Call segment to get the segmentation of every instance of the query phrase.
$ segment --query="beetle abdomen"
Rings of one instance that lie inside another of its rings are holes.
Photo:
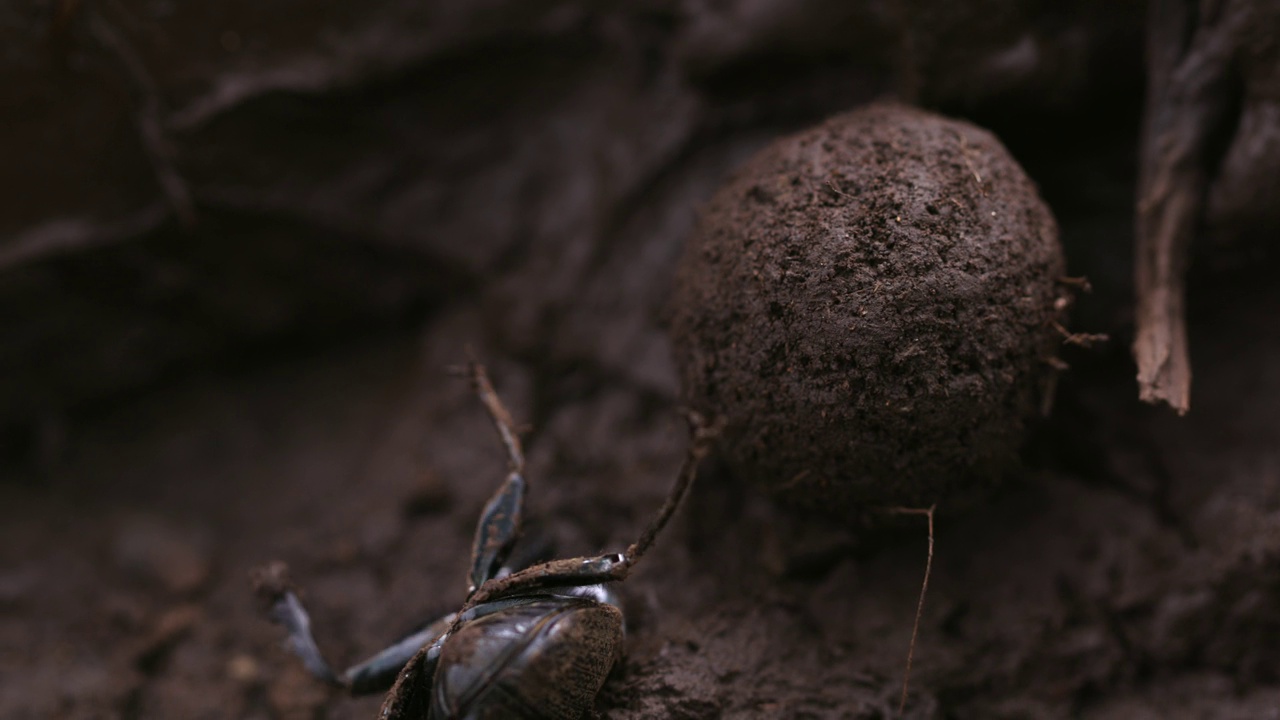
[[[588,599],[549,596],[478,618],[461,627],[445,644],[434,687],[433,714],[437,720],[450,719],[524,718],[534,720],[575,720],[587,712],[620,654],[623,637],[623,620],[617,608]]]

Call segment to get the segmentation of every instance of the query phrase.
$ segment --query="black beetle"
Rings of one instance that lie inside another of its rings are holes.
[[[510,473],[485,508],[477,526],[471,559],[470,588],[462,608],[338,675],[323,658],[310,631],[310,619],[289,582],[284,564],[278,562],[256,573],[255,584],[272,620],[287,628],[289,646],[314,676],[359,695],[391,688],[379,716],[383,720],[454,720],[491,718],[570,719],[585,715],[621,653],[624,631],[623,616],[609,584],[624,579],[670,519],[692,481],[714,431],[691,412],[692,442],[676,481],[659,512],[625,553],[548,561],[512,571],[506,564],[520,531],[525,487],[523,454],[511,417],[494,391],[482,366],[472,361],[468,374],[506,447]]]

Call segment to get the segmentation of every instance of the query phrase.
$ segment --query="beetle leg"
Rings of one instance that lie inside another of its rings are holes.
[[[520,531],[523,501],[526,490],[526,483],[521,475],[513,472],[508,476],[486,506],[477,525],[472,551],[469,593],[497,575],[511,551]]]
[[[591,557],[555,560],[533,566],[504,577],[491,580],[472,594],[467,603],[468,607],[513,594],[554,587],[592,585],[623,580],[648,549],[669,521],[695,478],[698,466],[709,450],[712,441],[719,431],[720,424],[709,425],[697,413],[690,413],[691,442],[677,479],[658,513],[626,552]]]
[[[524,498],[527,486],[523,476],[524,458],[512,417],[495,392],[482,365],[472,360],[469,367],[472,384],[489,415],[507,451],[510,472],[486,506],[477,525],[472,551],[469,594],[488,581],[498,575],[520,533]]]
[[[283,563],[274,563],[254,573],[255,590],[264,602],[269,618],[287,630],[287,647],[301,659],[304,666],[311,674],[330,685],[347,688],[354,696],[385,691],[392,686],[401,670],[425,647],[429,647],[446,633],[455,621],[457,614],[451,613],[397,642],[370,658],[338,675],[321,653],[312,633],[310,617],[298,597]]]
[[[398,673],[423,649],[438,641],[451,626],[456,618],[456,613],[451,613],[436,621],[419,631],[407,636],[368,659],[346,670],[342,677],[344,683],[350,687],[352,694],[357,695],[386,691],[395,683]]]
[[[635,564],[649,548],[671,518],[694,480],[699,465],[723,427],[723,418],[709,424],[701,414],[690,410],[686,413],[690,428],[690,443],[685,459],[674,484],[658,513],[645,528],[635,543],[626,550],[626,560],[628,567]]]
[[[312,675],[329,684],[339,686],[346,684],[335,674],[330,665],[323,657],[312,635],[310,618],[297,596],[292,584],[288,579],[287,566],[278,562],[256,571],[253,579],[256,592],[265,605],[269,618],[286,629],[288,648],[300,658],[304,666]]]
[[[508,455],[509,470],[513,473],[524,473],[524,458],[520,441],[512,417],[495,392],[483,366],[473,359],[467,366],[473,388],[484,405],[503,443]]]
[[[549,561],[486,583],[468,599],[467,607],[497,601],[509,596],[545,589],[596,585],[625,579],[634,563],[626,554],[616,553],[586,558],[582,557]]]

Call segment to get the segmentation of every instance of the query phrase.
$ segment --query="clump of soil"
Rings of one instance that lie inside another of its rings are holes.
[[[815,128],[777,141],[747,163],[709,203],[680,265],[674,301],[673,342],[687,400],[695,409],[726,418],[725,457],[739,474],[764,481],[782,500],[808,508],[855,514],[872,505],[925,503],[963,495],[1001,476],[1013,464],[1026,421],[1039,405],[1062,303],[1056,286],[1065,266],[1054,218],[1021,168],[992,135],[972,125],[900,105],[883,103],[833,118]]]

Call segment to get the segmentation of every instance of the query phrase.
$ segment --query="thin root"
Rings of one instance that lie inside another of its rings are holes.
[[[986,191],[983,187],[983,179],[972,162],[970,157],[972,150],[965,137],[957,131],[956,135],[959,142],[961,151],[961,155],[967,167],[973,176],[975,180],[981,195],[986,195]]]
[[[1086,276],[1073,277],[1065,276],[1057,278],[1057,283],[1073,288],[1081,292],[1088,293],[1092,292],[1092,288],[1091,284]]]
[[[94,12],[89,19],[91,32],[102,46],[116,56],[133,86],[138,102],[136,117],[137,130],[156,179],[168,205],[183,227],[189,229],[197,224],[197,215],[189,184],[177,168],[174,157],[175,152],[161,119],[162,105],[158,86],[139,55],[123,34],[102,16]]]
[[[887,509],[888,513],[902,515],[922,515],[926,517],[928,522],[928,547],[926,564],[917,606],[906,662],[898,714],[899,718],[904,715],[908,696],[910,677],[915,649],[932,567],[934,552],[934,516],[937,505],[935,504],[927,508],[918,508],[898,507]]]
[[[1051,325],[1063,338],[1065,344],[1075,345],[1086,348],[1090,348],[1099,343],[1103,343],[1109,341],[1109,335],[1098,333],[1073,333],[1056,321]]]

